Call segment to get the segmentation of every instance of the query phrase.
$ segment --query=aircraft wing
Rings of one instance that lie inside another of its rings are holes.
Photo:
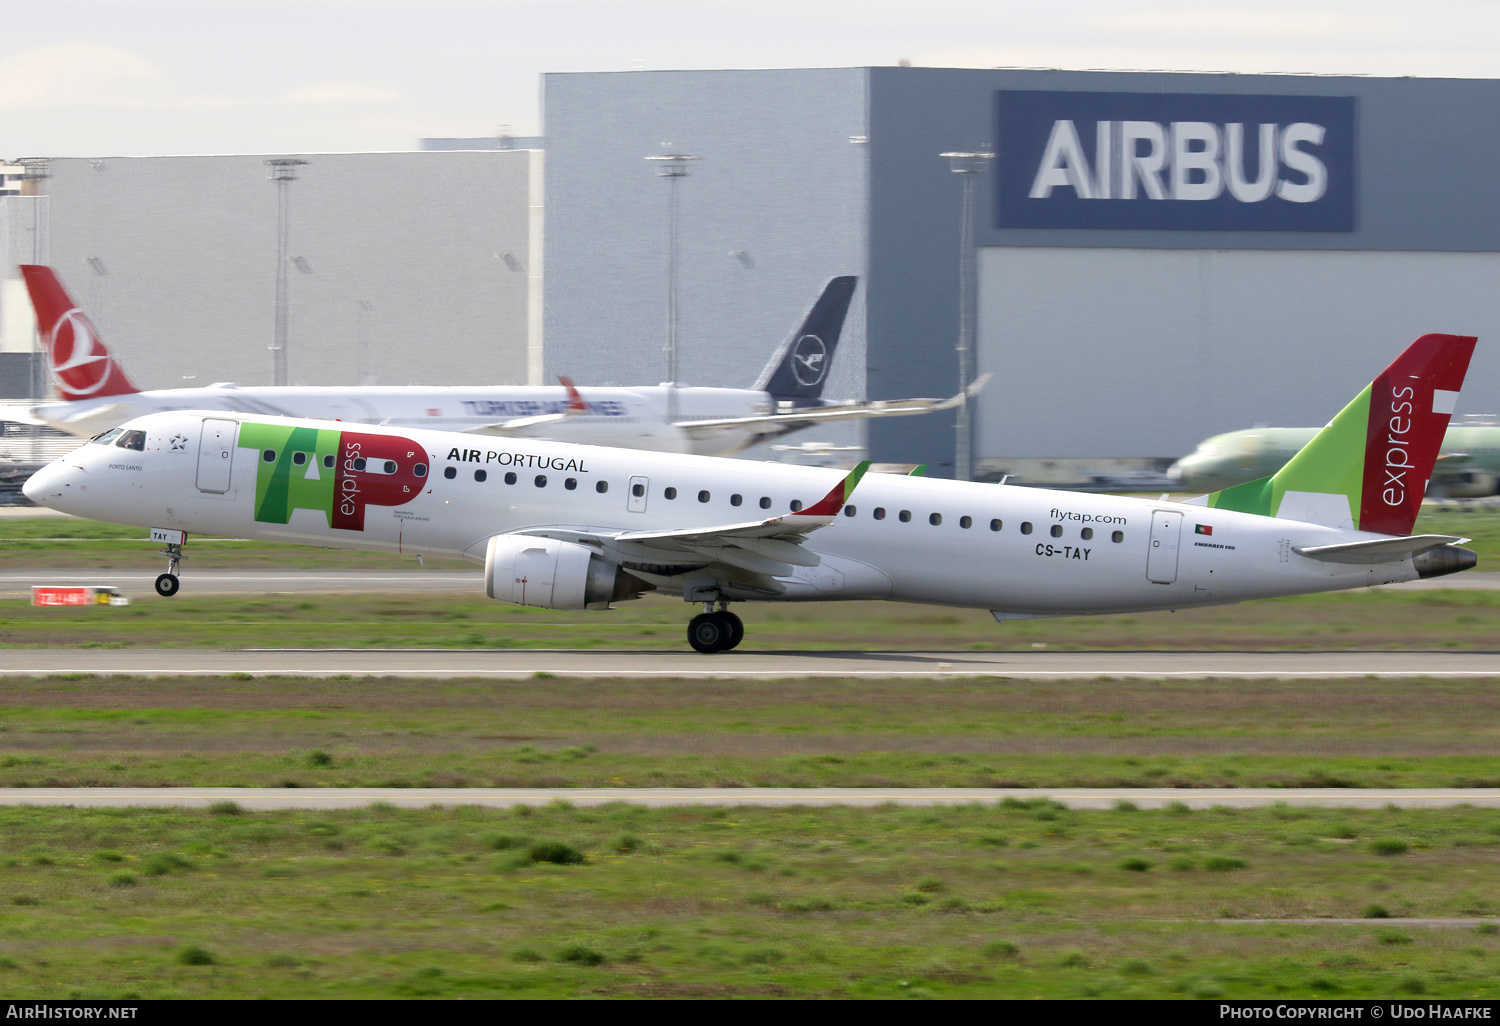
[[[801,547],[808,533],[832,523],[872,463],[864,460],[819,501],[797,512],[755,521],[662,531],[581,532],[572,530],[532,529],[520,533],[588,542],[614,549],[629,572],[658,584],[674,575],[661,570],[692,567],[721,572],[767,592],[778,590],[771,578],[790,575],[795,566],[812,567],[819,565],[820,556]],[[754,576],[745,582],[744,573]]]
[[[694,439],[710,438],[719,430],[745,429],[757,434],[777,434],[794,426],[840,420],[923,414],[954,408],[966,398],[972,398],[982,390],[991,375],[985,374],[976,379],[964,392],[944,400],[925,398],[844,403],[823,407],[814,407],[791,412],[744,417],[680,421],[674,425]]]
[[[567,409],[561,413],[547,414],[524,417],[467,428],[464,432],[491,435],[507,435],[525,432],[533,428],[561,422],[571,417],[587,412],[588,408],[571,378],[559,375],[559,381],[567,392]]]

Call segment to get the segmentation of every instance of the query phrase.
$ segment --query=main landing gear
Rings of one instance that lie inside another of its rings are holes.
[[[741,618],[724,608],[714,611],[710,602],[704,602],[705,610],[690,621],[687,632],[689,643],[698,652],[708,654],[731,650],[744,639],[744,626]]]
[[[160,554],[168,557],[169,561],[168,571],[155,578],[155,591],[162,597],[171,597],[178,593],[180,586],[180,580],[178,574],[179,562],[185,558],[182,549],[187,537],[184,532],[181,541],[175,542],[168,541],[165,548]]]

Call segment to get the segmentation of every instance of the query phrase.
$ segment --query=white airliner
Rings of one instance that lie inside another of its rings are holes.
[[[928,413],[957,406],[963,397],[862,402],[826,402],[821,396],[858,278],[832,278],[799,327],[780,346],[750,389],[691,387],[588,387],[586,398],[565,378],[562,386],[475,386],[243,387],[225,382],[206,387],[140,391],[105,346],[97,329],[72,299],[50,267],[21,266],[36,312],[39,331],[47,344],[50,372],[62,400],[31,405],[24,417],[86,438],[145,413],[185,409],[214,410],[404,427],[416,426],[516,438],[524,437],[703,455],[732,455],[760,442],[826,421]],[[985,382],[981,378],[968,391],[972,396]]]
[[[1472,353],[1474,338],[1431,334],[1416,341],[1278,474],[1185,503],[890,475],[853,472],[527,440],[503,442],[450,432],[387,429],[199,411],[151,414],[115,428],[42,469],[24,487],[29,499],[62,512],[148,528],[171,560],[156,589],[164,596],[178,592],[177,562],[188,533],[200,533],[384,551],[468,557],[485,565],[487,594],[496,599],[552,609],[599,609],[654,589],[704,606],[689,626],[689,642],[703,653],[734,648],[744,634],[729,602],[887,599],[987,608],[999,619],[1179,608],[1393,583],[1469,569],[1477,559],[1458,536],[1409,534]]]

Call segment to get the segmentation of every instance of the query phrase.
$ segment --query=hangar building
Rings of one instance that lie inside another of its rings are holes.
[[[541,151],[489,151],[301,155],[288,191],[288,382],[294,384],[400,384],[527,383],[541,372]],[[233,380],[249,385],[271,383],[278,253],[278,185],[269,181],[265,155],[74,159],[46,160],[37,195],[0,198],[0,357],[29,354],[34,323],[16,263],[37,261],[54,265],[139,388],[166,388]],[[0,374],[7,398],[24,398],[26,373]]]
[[[957,391],[961,184],[941,152],[994,150],[975,205],[978,370],[995,375],[978,402],[973,450],[981,473],[1016,457],[1179,456],[1208,434],[1259,424],[1324,423],[1417,335],[1434,330],[1481,336],[1459,413],[1500,411],[1500,196],[1487,177],[1500,162],[1500,81],[895,68],[551,74],[545,78],[546,213],[545,370],[595,381],[655,380],[662,366],[666,187],[642,158],[668,150],[699,156],[679,188],[681,379],[693,384],[746,384],[827,276],[857,272],[863,280],[830,388],[837,398],[949,395]],[[855,424],[876,460],[953,465],[952,414]]]

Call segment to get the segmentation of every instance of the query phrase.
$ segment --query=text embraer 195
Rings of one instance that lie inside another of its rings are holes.
[[[744,632],[729,602],[885,599],[987,608],[999,619],[1176,608],[1392,583],[1469,569],[1477,560],[1457,536],[1409,534],[1473,350],[1471,337],[1428,335],[1417,340],[1276,475],[1183,503],[878,474],[862,464],[847,476],[814,468],[541,442],[493,442],[451,432],[391,430],[208,412],[166,412],[138,418],[43,468],[24,488],[31,500],[64,512],[152,529],[173,560],[157,591],[177,592],[176,565],[188,532],[354,548],[467,557],[485,564],[487,592],[494,599],[556,609],[598,609],[655,589],[704,606],[687,631],[692,646],[707,653],[735,647]]]
[[[132,384],[85,313],[72,300],[51,268],[37,265],[21,266],[36,311],[39,332],[46,343],[49,369],[61,400],[32,405],[26,413],[32,421],[86,437],[152,411],[215,410],[404,427],[421,426],[511,438],[535,438],[704,455],[731,455],[755,444],[826,421],[929,413],[958,405],[961,398],[834,402],[821,398],[858,278],[850,276],[831,279],[799,327],[779,347],[750,389],[694,387],[586,387],[586,397],[565,378],[561,386],[239,386],[233,384],[141,391]]]

